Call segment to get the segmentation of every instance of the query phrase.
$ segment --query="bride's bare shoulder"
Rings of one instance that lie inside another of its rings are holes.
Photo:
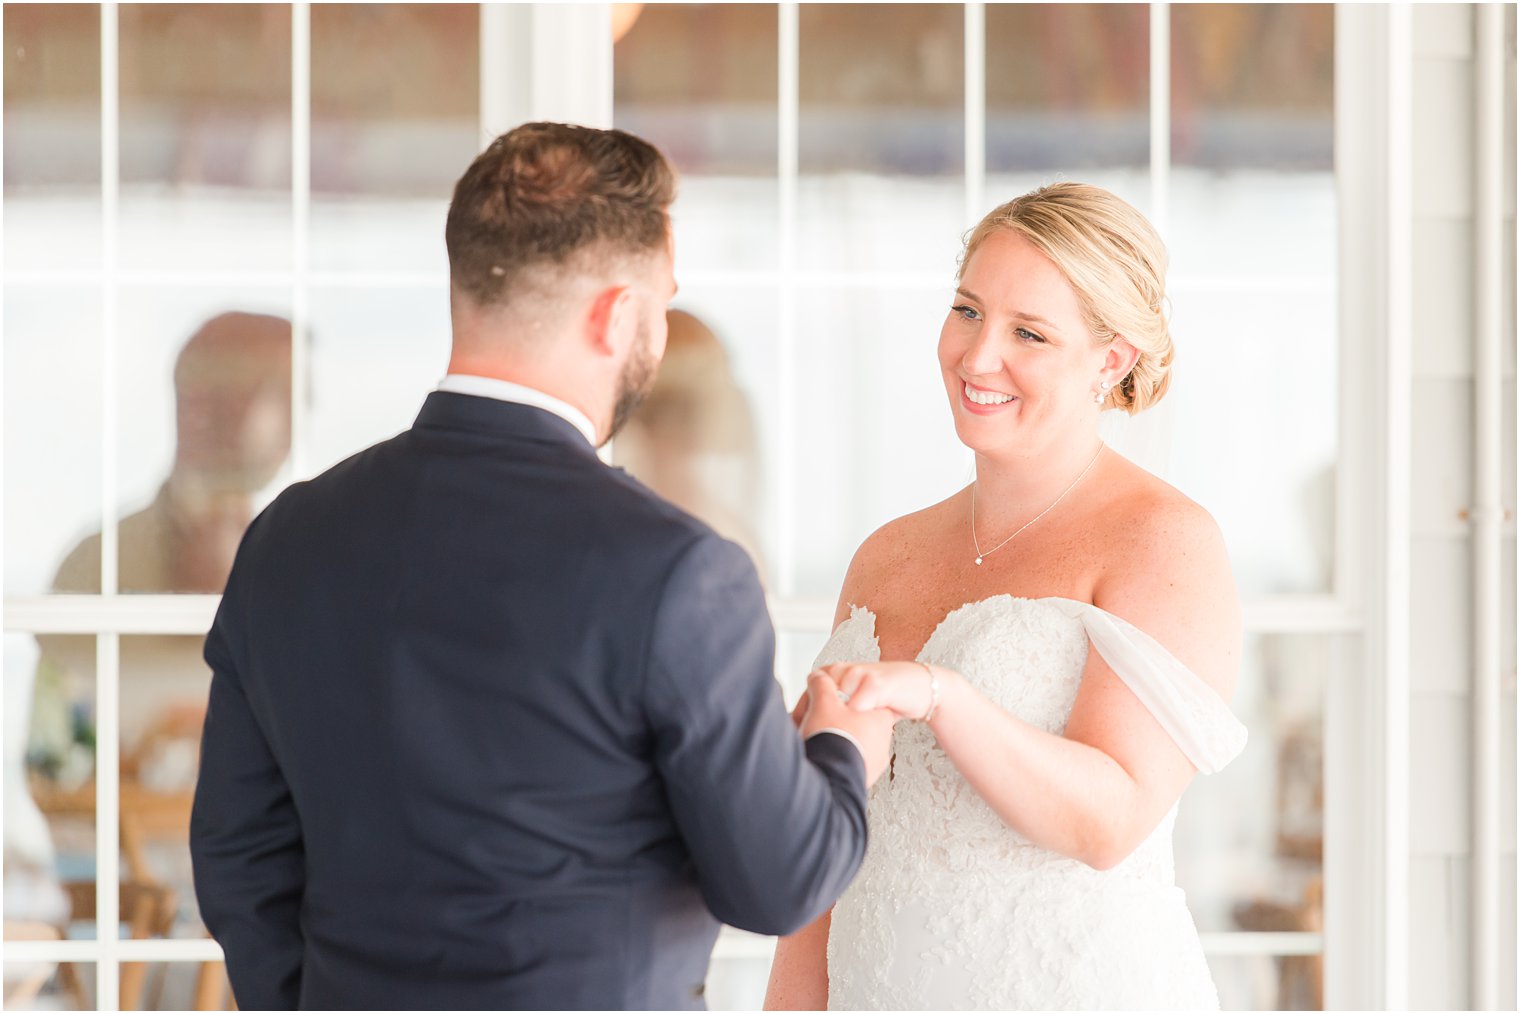
[[[961,504],[968,493],[963,489],[944,501],[887,522],[866,538],[856,551],[848,569],[841,593],[841,609],[850,604],[867,604],[874,592],[889,583],[901,585],[904,577],[920,570],[925,561],[935,559],[932,548],[941,540],[957,509],[966,510]]]
[[[1148,573],[1173,577],[1203,578],[1207,584],[1227,588],[1230,584],[1228,558],[1222,531],[1207,509],[1170,484],[1133,463],[1126,462],[1111,484],[1097,523],[1092,526],[1099,557],[1103,558],[1108,578]]]

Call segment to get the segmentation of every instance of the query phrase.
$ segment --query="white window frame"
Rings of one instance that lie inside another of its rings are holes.
[[[1407,999],[1409,495],[1411,349],[1410,12],[1408,6],[1339,4],[1336,11],[1336,146],[1340,220],[1340,409],[1334,583],[1329,594],[1250,598],[1243,605],[1247,632],[1348,635],[1352,658],[1327,690],[1326,926],[1323,934],[1210,933],[1203,938],[1208,954],[1326,954],[1327,1007],[1399,1008]],[[97,635],[97,940],[5,943],[5,960],[94,962],[98,1008],[116,1010],[121,962],[198,962],[222,958],[214,940],[118,940],[120,637],[139,634],[205,634],[220,597],[216,595],[117,595],[117,304],[122,286],[149,283],[219,286],[251,280],[250,272],[130,271],[120,266],[117,245],[119,102],[117,4],[101,4],[102,267],[95,273],[4,271],[5,284],[98,285],[102,298],[102,595],[5,597],[2,624],[7,632]],[[612,51],[609,4],[483,4],[480,13],[482,141],[525,119],[548,118],[612,125]],[[432,275],[312,272],[308,255],[311,37],[309,3],[292,4],[292,270],[257,274],[257,281],[290,285],[294,331],[293,467],[305,475],[308,291],[313,284],[441,287],[447,281]],[[776,286],[780,294],[781,426],[794,426],[788,380],[796,349],[798,292],[817,285],[877,286],[885,280],[877,273],[802,274],[797,267],[799,5],[777,4],[781,260],[774,273],[682,273],[691,280]],[[985,6],[965,3],[966,220],[981,214],[984,195]],[[1165,233],[1170,163],[1169,4],[1151,5],[1151,216]],[[779,633],[825,633],[832,623],[832,601],[780,596],[769,603]],[[782,488],[777,559],[784,588],[795,538],[794,497]],[[760,957],[769,951],[752,938],[725,936],[716,957]],[[939,288],[943,279],[912,276],[891,282]],[[774,471],[783,487],[791,482],[785,467]]]

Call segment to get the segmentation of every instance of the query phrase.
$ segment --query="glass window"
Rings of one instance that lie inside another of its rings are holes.
[[[1328,635],[1278,634],[1248,637],[1232,708],[1249,729],[1250,739],[1244,752],[1224,772],[1195,779],[1181,802],[1174,835],[1178,883],[1201,932],[1322,933],[1324,924],[1325,699],[1332,679],[1343,678],[1355,641]],[[1227,958],[1216,965],[1222,1003],[1294,1009],[1323,1008],[1321,957],[1281,959],[1258,967],[1274,970],[1268,995],[1259,995],[1260,984],[1230,1000],[1229,992],[1245,989],[1246,963]],[[1241,807],[1240,799],[1258,800],[1261,806]]]
[[[120,59],[120,263],[137,268],[289,269],[291,262],[291,7],[277,4],[123,4],[119,9]]]
[[[91,532],[99,532],[101,508],[102,424],[101,304],[97,291],[81,284],[58,286],[6,286],[4,304],[4,387],[5,591],[7,595],[39,595],[49,591],[91,593],[98,591],[101,574],[98,543],[91,557],[61,565]]]
[[[90,4],[10,5],[3,8],[4,58],[4,259],[9,270],[99,268],[101,255],[101,172],[100,11]]]
[[[315,289],[311,295],[310,422],[306,465],[316,473],[369,446],[410,427],[428,393],[447,372],[450,344],[448,292],[442,287],[401,287],[389,289],[350,287]]]
[[[93,636],[4,634],[4,855],[5,938],[9,939],[94,938],[93,895],[97,868],[95,848],[96,640]],[[88,911],[82,909],[82,898],[89,898]]]
[[[1144,4],[988,4],[986,8],[986,204],[988,208],[1052,180],[1073,179],[1108,187],[1145,212],[1149,201],[1149,6]]]
[[[376,269],[447,274],[442,224],[455,181],[483,146],[479,116],[479,12],[474,4],[314,4],[311,8],[311,180],[310,264],[317,270]]]
[[[803,4],[800,9],[797,261],[807,271],[952,271],[965,218],[963,9],[956,5],[919,4],[887,5]]]
[[[121,414],[117,432],[119,492],[119,589],[125,593],[220,593],[245,527],[289,479],[291,407],[291,331],[288,289],[128,289],[120,295],[119,385]]]
[[[680,174],[679,196],[673,212],[678,263],[708,271],[776,267],[779,262],[778,118],[777,101],[777,10],[764,4],[623,5],[633,18],[616,42],[614,58],[614,125],[648,139],[666,154]]]

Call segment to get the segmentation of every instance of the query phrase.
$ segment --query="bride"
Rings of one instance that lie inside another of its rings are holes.
[[[940,334],[938,357],[958,438],[975,452],[976,480],[950,499],[882,527],[860,547],[845,578],[833,635],[817,661],[853,709],[888,709],[899,719],[891,767],[870,795],[870,847],[861,874],[829,915],[778,944],[765,1006],[792,1009],[1218,1008],[1217,997],[1183,893],[1174,885],[1171,834],[1178,800],[1196,772],[1215,772],[1240,752],[1246,731],[1228,710],[1241,641],[1239,609],[1222,539],[1210,515],[1174,489],[1102,445],[1098,415],[1110,407],[1138,413],[1166,392],[1173,347],[1163,309],[1166,250],[1147,221],[1125,202],[1097,187],[1066,182],[1042,188],[995,209],[969,234],[955,298]]]

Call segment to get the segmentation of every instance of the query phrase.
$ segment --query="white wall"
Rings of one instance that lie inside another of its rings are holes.
[[[1473,403],[1474,16],[1471,4],[1426,4],[1414,10],[1414,323],[1411,690],[1410,967],[1410,1009],[1461,1009],[1470,1007],[1471,817],[1472,548],[1469,529],[1458,516],[1472,499]],[[1500,1009],[1516,1007],[1515,760],[1515,526],[1508,522],[1504,544],[1506,642],[1504,649],[1504,844],[1500,954],[1506,965],[1499,992]],[[1507,208],[1505,396],[1505,503],[1513,515],[1515,500],[1515,326],[1514,203]],[[1515,50],[1514,9],[1507,14],[1507,121],[1514,124]],[[1514,199],[1514,161],[1509,162],[1505,191]],[[1513,134],[1505,147],[1513,160]]]

